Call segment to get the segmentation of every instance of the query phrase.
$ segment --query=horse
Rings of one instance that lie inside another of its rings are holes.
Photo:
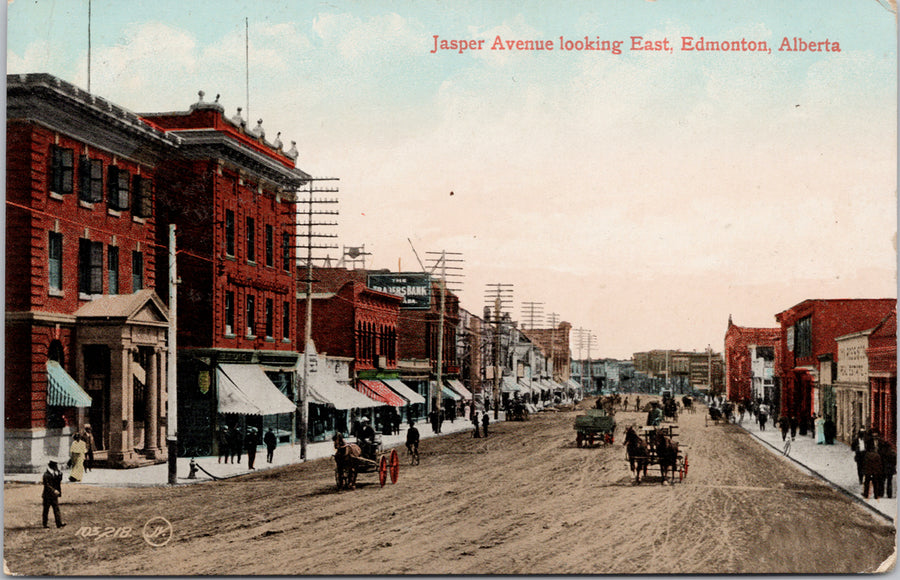
[[[333,437],[335,452],[334,458],[336,464],[335,475],[338,490],[345,489],[354,490],[356,486],[356,482],[359,464],[362,453],[361,449],[358,444],[344,442],[342,434],[338,433]]]
[[[650,450],[648,444],[638,435],[633,426],[629,426],[626,431],[624,444],[626,447],[626,455],[629,461],[630,469],[635,475],[635,484],[640,484],[642,473],[645,478],[650,461]]]
[[[693,399],[689,396],[685,395],[682,399],[683,406],[686,412],[694,413],[693,404]]]
[[[673,420],[677,422],[678,411],[676,402],[674,398],[668,398],[664,405],[664,416]]]
[[[655,438],[655,445],[656,453],[660,467],[663,484],[667,483],[669,471],[673,479],[676,471],[678,454],[678,444],[661,430],[657,430]]]

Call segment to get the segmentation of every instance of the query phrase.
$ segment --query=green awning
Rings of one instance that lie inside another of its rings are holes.
[[[48,381],[47,404],[51,406],[72,407],[91,407],[92,399],[80,386],[56,361],[48,360],[46,366]]]
[[[441,390],[442,388],[443,398],[451,399],[455,401],[461,400],[461,396],[450,389],[446,386],[442,385]]]

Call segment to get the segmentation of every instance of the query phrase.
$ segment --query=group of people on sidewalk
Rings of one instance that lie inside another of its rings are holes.
[[[255,470],[255,459],[259,442],[257,428],[251,426],[246,428],[246,433],[242,433],[240,429],[236,427],[230,428],[226,425],[221,425],[218,436],[218,463],[241,463],[242,452],[246,451],[249,470]],[[274,459],[274,452],[277,445],[277,437],[272,428],[269,428],[262,438],[267,450],[267,462],[272,463]]]
[[[860,429],[855,436],[851,446],[856,464],[859,483],[863,486],[862,493],[863,497],[868,499],[871,491],[875,500],[883,497],[892,498],[893,478],[896,473],[896,451],[892,443],[881,438],[877,430],[873,429]]]

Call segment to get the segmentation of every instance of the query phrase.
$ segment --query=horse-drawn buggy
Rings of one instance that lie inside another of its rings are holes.
[[[675,482],[677,474],[679,483],[686,477],[688,470],[688,455],[680,449],[677,440],[677,425],[663,425],[642,427],[628,426],[625,436],[626,456],[631,470],[635,477],[635,484],[639,484],[647,475],[648,468],[652,465],[659,465],[661,473],[661,480],[663,484]]]
[[[507,417],[508,420],[521,421],[525,421],[529,419],[529,411],[524,401],[517,399],[510,403],[509,411]]]
[[[380,436],[376,436],[373,440],[360,440],[356,443],[347,443],[339,433],[334,436],[335,458],[335,477],[338,490],[346,489],[353,490],[356,486],[357,475],[361,471],[367,472],[378,470],[380,487],[384,486],[389,475],[392,483],[396,483],[399,475],[399,457],[395,448],[388,453],[382,451]]]
[[[592,446],[597,442],[602,442],[606,444],[612,444],[614,441],[614,435],[616,424],[613,416],[604,408],[587,409],[586,415],[580,415],[576,416],[574,426],[576,433],[576,443],[578,447],[587,446]]]

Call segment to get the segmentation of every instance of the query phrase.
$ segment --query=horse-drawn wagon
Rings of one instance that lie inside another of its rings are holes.
[[[384,486],[389,475],[392,483],[396,483],[399,475],[399,457],[395,448],[388,453],[382,452],[381,439],[377,435],[374,441],[360,441],[356,443],[346,443],[341,434],[336,434],[334,438],[335,456],[335,477],[338,490],[345,489],[355,490],[357,477],[359,471],[369,471],[378,470],[380,487]]]
[[[602,442],[611,445],[614,441],[614,435],[616,424],[613,415],[608,413],[605,408],[596,408],[587,410],[585,415],[580,415],[576,416],[574,426],[576,433],[576,443],[579,448],[584,445],[593,446],[595,442]]]
[[[625,435],[626,458],[629,462],[630,468],[635,477],[635,483],[639,485],[642,477],[646,477],[649,465],[660,465],[662,483],[675,482],[677,473],[679,483],[687,475],[689,463],[687,453],[680,449],[677,440],[677,424],[664,425],[641,427],[629,426]]]

